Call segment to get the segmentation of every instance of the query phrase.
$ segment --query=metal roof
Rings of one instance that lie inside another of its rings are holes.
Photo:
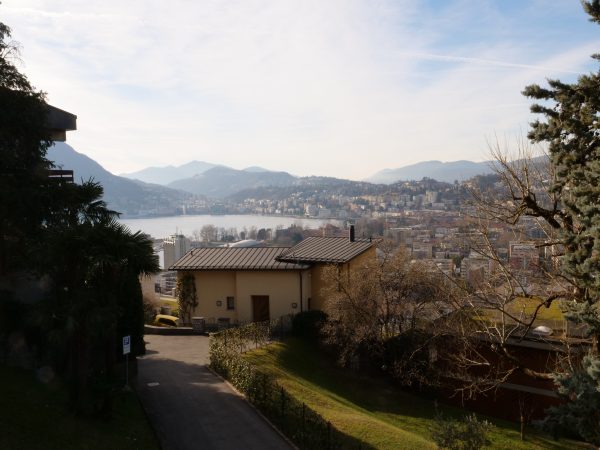
[[[372,247],[377,241],[369,239],[357,239],[351,242],[348,237],[309,237],[280,255],[277,259],[281,261],[303,263],[317,262],[334,263],[345,263]]]
[[[169,270],[300,270],[309,268],[308,265],[285,262],[281,262],[275,259],[290,247],[219,247],[217,248],[198,248],[190,251],[169,268]]]

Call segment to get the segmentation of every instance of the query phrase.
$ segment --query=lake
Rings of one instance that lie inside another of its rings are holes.
[[[205,225],[213,225],[220,228],[237,228],[239,233],[245,226],[248,230],[252,227],[270,229],[274,230],[280,225],[286,228],[292,225],[296,224],[304,228],[318,228],[328,223],[339,226],[343,225],[343,221],[332,219],[316,219],[279,216],[245,215],[182,215],[180,216],[173,216],[149,218],[119,219],[120,223],[126,225],[134,232],[140,230],[155,238],[161,239],[176,233],[192,236],[195,230],[199,230]]]

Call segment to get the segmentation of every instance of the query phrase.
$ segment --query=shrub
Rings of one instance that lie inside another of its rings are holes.
[[[317,310],[311,310],[299,313],[294,316],[292,322],[292,334],[298,337],[318,341],[321,329],[327,319],[327,315],[323,311]]]
[[[434,422],[431,433],[432,438],[440,449],[457,450],[477,450],[490,445],[491,443],[487,437],[493,426],[487,420],[479,420],[474,413],[464,417],[464,419],[460,420],[446,419],[442,414],[438,413]]]
[[[405,386],[415,386],[436,385],[438,382],[438,374],[435,369],[430,358],[430,345],[433,345],[432,336],[421,330],[408,330],[407,332],[400,334],[389,339],[384,342],[384,349],[383,362],[388,372],[396,381]]]

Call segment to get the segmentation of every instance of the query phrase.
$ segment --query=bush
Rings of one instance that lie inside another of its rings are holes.
[[[411,330],[393,337],[384,342],[384,346],[383,365],[387,368],[387,372],[398,382],[402,385],[407,386],[420,386],[433,385],[437,384],[438,379],[438,375],[431,363],[430,358],[430,344],[431,336],[420,330]]]
[[[432,438],[440,449],[457,450],[478,450],[491,444],[487,436],[493,427],[487,420],[479,420],[474,413],[467,416],[460,420],[447,419],[438,413],[434,422],[431,434]]]
[[[327,316],[323,311],[317,310],[311,310],[299,313],[294,316],[292,322],[292,334],[298,337],[315,341],[319,339],[321,329],[323,325],[327,320]]]

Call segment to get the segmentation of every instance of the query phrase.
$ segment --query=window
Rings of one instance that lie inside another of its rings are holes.
[[[227,297],[227,308],[228,310],[232,310],[235,309],[234,302],[234,297]]]

